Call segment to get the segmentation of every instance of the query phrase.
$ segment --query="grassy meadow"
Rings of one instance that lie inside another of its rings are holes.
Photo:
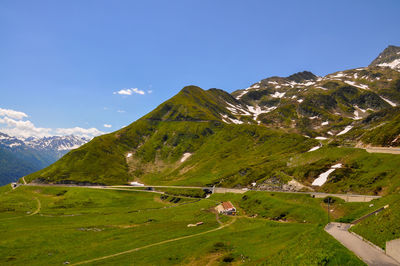
[[[106,264],[133,265],[222,265],[233,263],[280,265],[342,265],[349,262],[353,265],[364,265],[359,259],[322,230],[328,219],[322,200],[303,195],[276,193],[250,192],[243,194],[215,194],[207,199],[191,198],[137,191],[126,191],[71,187],[22,186],[12,191],[9,186],[0,188],[0,264],[9,265],[60,265],[68,261],[71,265],[86,261],[88,265]],[[212,211],[218,202],[230,199],[238,208],[239,212],[237,217],[218,216]],[[186,226],[201,221],[202,225],[195,227]]]

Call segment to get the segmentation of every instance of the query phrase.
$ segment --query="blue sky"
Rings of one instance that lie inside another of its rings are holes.
[[[218,87],[229,92],[245,88],[261,79],[276,75],[287,76],[298,71],[309,70],[319,75],[367,65],[389,44],[400,45],[400,0],[308,1],[175,1],[93,0],[45,1],[1,0],[0,5],[0,130],[12,134],[36,135],[77,133],[90,135],[113,131],[136,120],[178,92],[184,86],[194,84],[206,89]],[[114,93],[123,90],[125,95]],[[11,111],[22,112],[25,116]]]

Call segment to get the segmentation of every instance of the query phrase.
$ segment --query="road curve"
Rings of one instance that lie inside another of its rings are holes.
[[[325,231],[331,235],[337,240],[354,253],[367,264],[373,266],[396,266],[400,265],[400,264],[390,257],[381,251],[362,240],[349,232],[348,231],[351,225],[348,224],[331,222],[325,227]]]

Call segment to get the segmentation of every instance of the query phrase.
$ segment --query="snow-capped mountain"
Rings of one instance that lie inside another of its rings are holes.
[[[68,151],[74,149],[75,149],[88,142],[89,140],[83,137],[73,136],[75,135],[71,135],[69,136],[55,136],[40,138],[33,138],[33,137],[25,139],[25,144],[33,148],[40,149],[50,149],[60,151]]]
[[[88,142],[88,139],[72,135],[68,136],[55,136],[40,138],[31,137],[26,139],[14,137],[0,132],[0,185],[2,185],[16,180],[21,177],[30,173],[41,169],[56,161],[72,149],[75,149]]]
[[[378,113],[389,108],[395,108],[400,105],[400,47],[389,46],[367,67],[363,67],[337,72],[321,77],[307,71],[297,73],[287,77],[270,77],[253,84],[249,88],[232,92],[233,100],[227,101],[226,106],[230,113],[221,113],[221,119],[226,123],[240,124],[245,123],[255,123],[271,127],[286,128],[310,137],[320,137],[326,139],[336,136],[342,136],[354,128],[366,126],[363,120],[373,113]],[[390,138],[398,141],[398,134],[394,134]]]
[[[19,148],[28,147],[33,149],[42,150],[67,151],[75,149],[88,142],[89,140],[85,138],[72,135],[66,136],[55,136],[39,138],[34,137],[24,138],[19,138],[8,135],[0,132],[0,146],[11,148],[21,147]]]

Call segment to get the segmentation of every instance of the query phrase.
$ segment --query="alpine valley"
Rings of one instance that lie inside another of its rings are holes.
[[[75,136],[56,136],[40,138],[31,137],[27,138],[19,138],[10,136],[0,132],[0,186],[15,181],[23,176],[41,169],[55,162],[56,161],[69,151],[80,146],[88,141],[87,139]]]
[[[296,265],[400,265],[400,82],[400,47],[388,46],[369,66],[336,72],[322,77],[306,71],[283,77],[270,77],[257,82],[247,88],[229,93],[219,89],[204,90],[196,86],[187,86],[176,95],[130,125],[112,133],[96,137],[89,141],[71,136],[21,140],[1,134],[0,159],[7,168],[18,169],[18,183],[0,187],[0,265]],[[60,156],[58,161],[37,172],[32,163],[42,166]]]

